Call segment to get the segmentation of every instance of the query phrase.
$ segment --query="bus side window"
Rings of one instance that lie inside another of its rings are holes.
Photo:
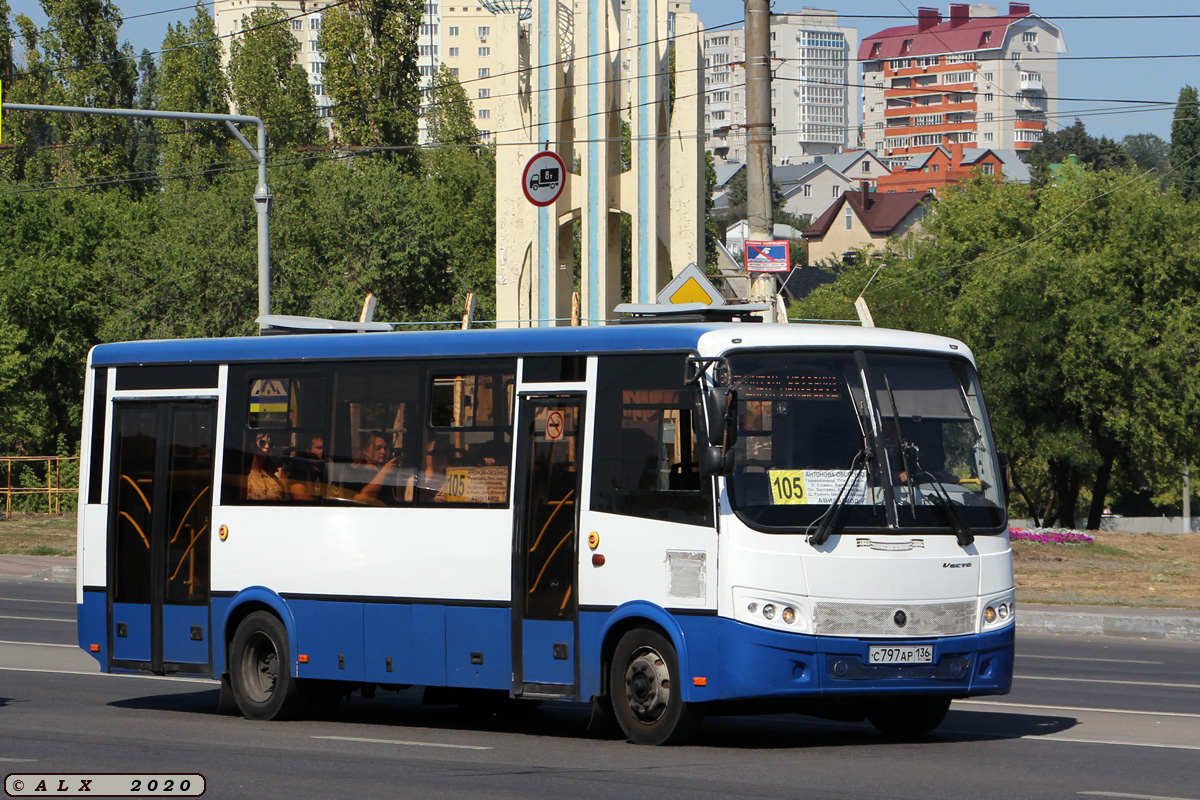
[[[430,371],[428,383],[428,409],[422,443],[422,461],[416,477],[416,500],[421,503],[505,507],[508,502],[512,444],[512,429],[515,380],[515,359],[442,362]]]
[[[616,356],[599,357],[591,502],[591,510],[698,525],[713,525],[711,481],[702,480],[698,472],[697,453],[693,437],[691,391],[684,383],[684,354]]]
[[[324,479],[323,447],[326,434],[326,399],[328,379],[323,370],[277,368],[268,373],[234,366],[230,371],[230,397],[227,424],[223,503],[235,504],[316,503],[322,498]]]

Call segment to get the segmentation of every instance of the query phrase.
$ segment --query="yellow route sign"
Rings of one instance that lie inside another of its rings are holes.
[[[726,302],[701,269],[693,263],[687,266],[666,285],[658,294],[656,299],[659,304],[670,305],[692,303],[701,303],[712,306],[722,306]]]
[[[774,505],[808,504],[807,493],[805,482],[805,470],[793,470],[771,469],[769,473],[772,501]]]

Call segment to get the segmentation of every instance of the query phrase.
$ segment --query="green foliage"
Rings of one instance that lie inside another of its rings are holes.
[[[231,39],[229,72],[232,98],[241,114],[259,117],[266,123],[271,147],[311,146],[317,142],[320,130],[316,115],[315,99],[310,88],[306,71],[296,60],[301,45],[290,33],[287,14],[276,6],[265,9],[256,9],[242,20],[243,35]]]
[[[431,232],[437,240],[448,246],[447,266],[456,276],[451,297],[460,309],[466,290],[475,295],[477,317],[490,319],[495,317],[495,148],[490,146],[471,146],[480,139],[474,123],[473,108],[464,90],[444,65],[435,76],[434,103],[429,120],[430,130],[437,144],[422,151],[421,172],[425,176],[427,196],[432,206]]]
[[[328,59],[323,75],[327,92],[335,99],[335,131],[338,141],[349,146],[377,145],[394,147],[416,145],[418,126],[417,122],[420,100],[417,40],[424,3],[420,0],[361,0],[356,5],[331,7],[324,12],[318,46]],[[399,151],[394,157],[406,162],[411,169],[416,167],[416,159],[410,151]]]
[[[1181,89],[1173,123],[1169,153],[1169,162],[1173,170],[1170,180],[1172,186],[1176,188],[1185,199],[1194,200],[1200,196],[1200,100],[1195,87],[1188,85]]]
[[[121,19],[119,9],[109,0],[39,0],[49,22],[41,41],[46,67],[53,71],[50,80],[55,101],[65,105],[107,108],[131,108],[137,83],[137,70],[133,50],[128,44],[118,45],[117,34]],[[68,180],[86,180],[126,173],[132,169],[132,152],[128,145],[133,123],[129,118],[89,115],[59,115],[51,119],[56,143],[66,145],[59,155],[58,174]]]
[[[133,155],[134,170],[140,175],[152,174],[158,170],[160,159],[160,138],[157,131],[156,120],[148,118],[134,120],[131,148]],[[139,80],[135,108],[145,110],[154,110],[158,108],[159,69],[153,55],[144,48],[138,64]],[[141,190],[154,190],[156,182],[148,181],[140,185]]]
[[[1147,172],[1153,170],[1154,176],[1158,181],[1161,190],[1165,190],[1170,181],[1170,172],[1169,158],[1170,144],[1160,137],[1151,133],[1127,135],[1120,143],[1140,171]]]
[[[159,93],[159,107],[164,111],[229,114],[228,87],[221,66],[221,42],[216,36],[215,22],[205,5],[197,3],[194,19],[188,24],[181,23],[170,25],[163,43],[162,64]],[[197,171],[228,160],[231,146],[229,131],[220,123],[162,119],[157,122],[157,128],[165,134],[161,164],[166,173]],[[278,132],[272,123],[268,128],[272,143],[281,143],[290,133]],[[167,186],[177,187],[186,184],[172,180]],[[293,70],[287,70],[287,80],[294,80]],[[211,170],[208,175],[195,180],[212,180]],[[242,51],[243,62],[249,57]]]
[[[714,211],[714,201],[713,197],[716,187],[717,178],[711,151],[705,150],[705,177],[706,181],[705,194],[705,261],[707,274],[719,274],[719,267],[717,243],[721,241],[721,226]]]
[[[1031,150],[1028,162],[1035,185],[1040,185],[1052,179],[1051,166],[1067,160],[1069,156],[1075,156],[1078,163],[1100,170],[1126,169],[1133,164],[1130,155],[1121,145],[1106,137],[1095,138],[1088,134],[1081,120],[1076,119],[1073,125],[1056,132],[1047,132],[1041,141]]]
[[[1191,244],[1200,233],[1200,211],[1158,191],[1154,180],[1126,172],[1080,170],[1060,174],[1058,181],[1031,192],[1028,187],[979,180],[944,197],[918,231],[896,245],[912,259],[889,259],[866,293],[878,325],[943,333],[966,341],[977,355],[1001,449],[1009,452],[1033,512],[1073,522],[1080,496],[1091,496],[1096,517],[1110,491],[1110,475],[1139,487],[1178,473],[1184,460],[1194,460],[1200,441],[1194,432],[1200,411],[1200,311],[1200,264],[1192,255]],[[797,307],[798,317],[853,318],[851,304],[879,267],[881,260],[863,257]]]

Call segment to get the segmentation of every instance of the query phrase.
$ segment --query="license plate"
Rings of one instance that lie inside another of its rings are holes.
[[[869,664],[926,664],[933,663],[933,646],[921,645],[923,646],[874,646],[869,648]]]

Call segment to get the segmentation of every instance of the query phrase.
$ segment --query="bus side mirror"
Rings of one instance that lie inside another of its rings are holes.
[[[726,474],[732,463],[733,447],[737,439],[737,423],[736,419],[737,393],[734,389],[725,390],[719,387],[711,387],[703,391],[703,397],[698,399],[693,417],[696,428],[696,440],[700,446],[699,461],[700,474],[704,477]]]

